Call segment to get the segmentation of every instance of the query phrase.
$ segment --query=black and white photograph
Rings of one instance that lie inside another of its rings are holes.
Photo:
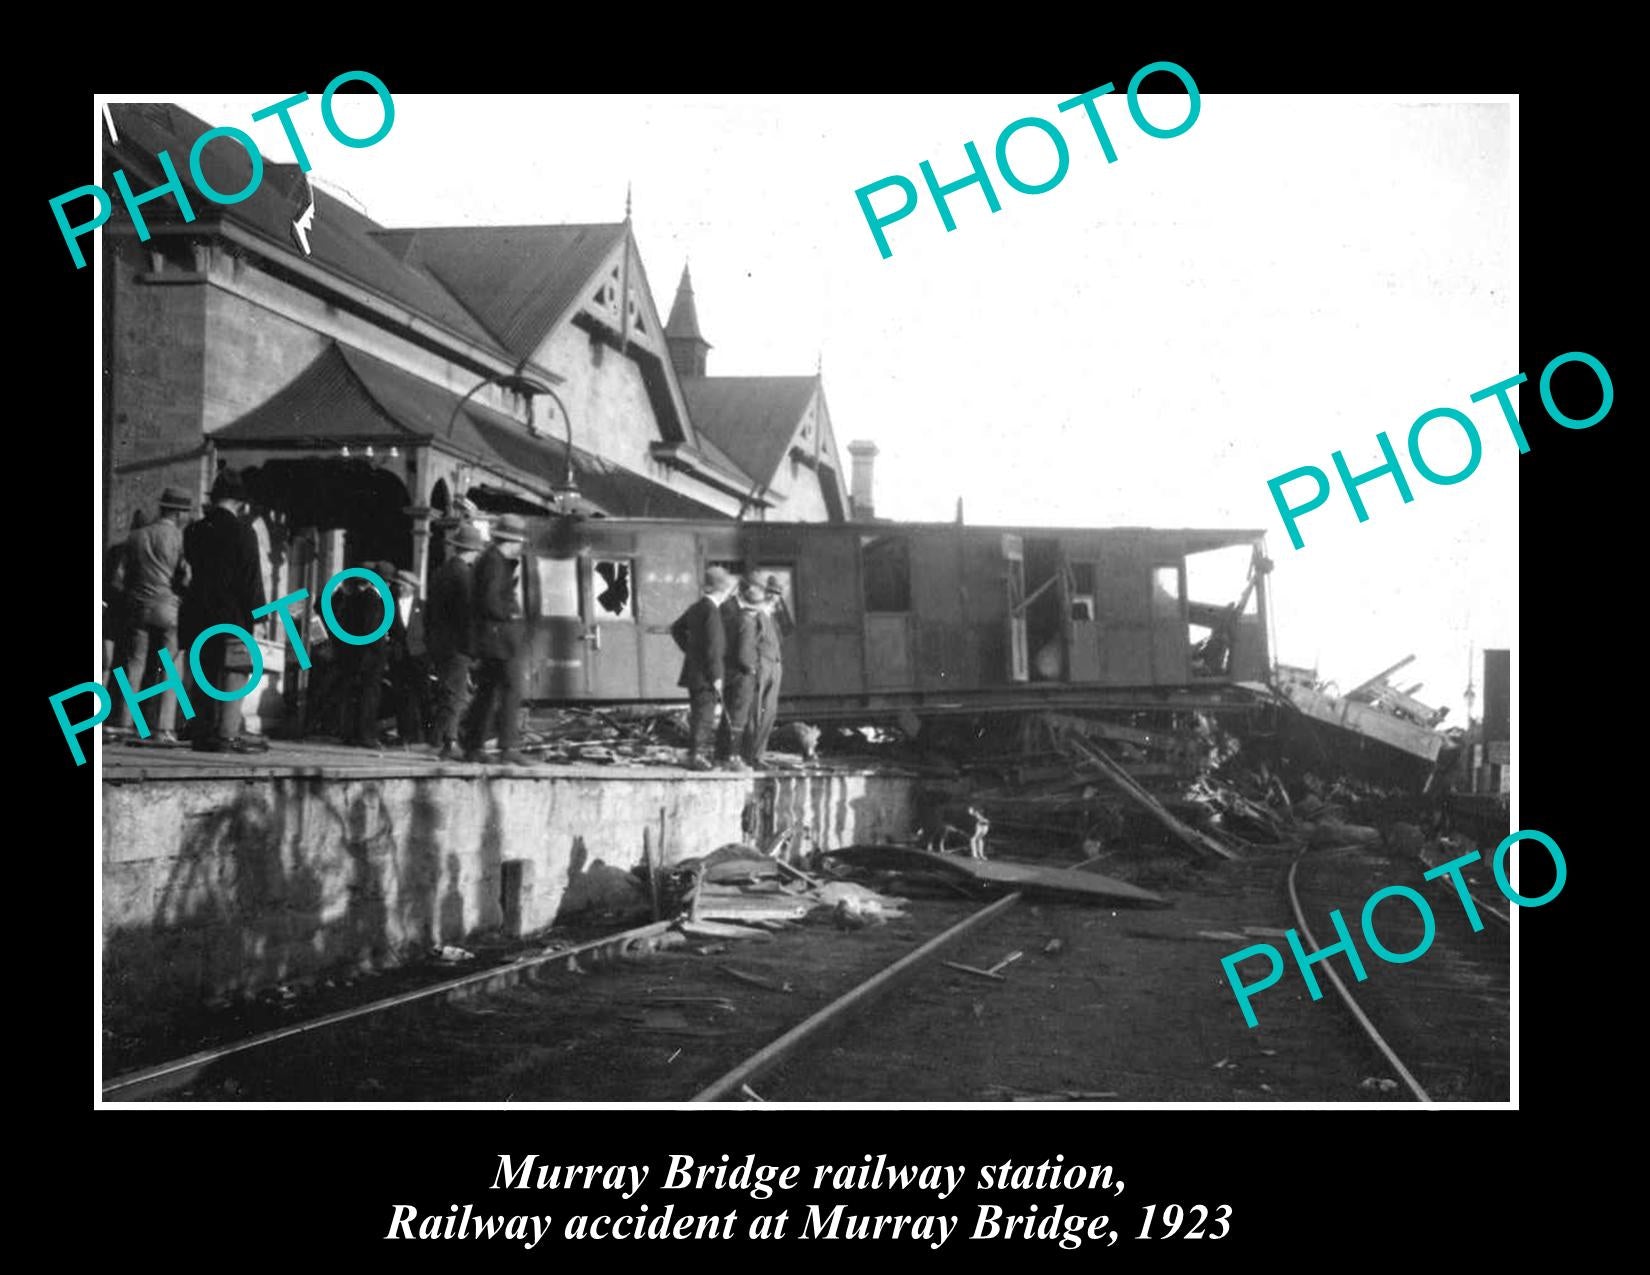
[[[53,703],[51,748],[96,776],[98,1106],[394,1106],[1483,1107],[1518,1105],[1517,937],[1522,916],[1563,897],[1559,841],[1518,823],[1519,471],[1608,429],[1615,370],[1579,346],[1520,361],[1518,96],[1203,92],[1193,64],[1098,64],[1091,90],[976,94],[431,95],[343,62],[326,92],[252,79],[232,94],[97,95],[97,182],[52,205],[61,238],[34,245],[95,280],[99,670]]]

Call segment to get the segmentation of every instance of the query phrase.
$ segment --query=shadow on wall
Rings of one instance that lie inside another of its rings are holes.
[[[148,923],[104,932],[105,1025],[118,1032],[122,1019],[150,1005],[213,1001],[332,971],[376,968],[423,956],[439,942],[461,942],[477,928],[500,924],[499,887],[503,820],[498,800],[488,784],[488,813],[469,880],[460,853],[443,850],[445,826],[434,780],[415,780],[411,805],[400,827],[379,782],[317,785],[302,779],[239,787],[233,800],[187,822],[175,856],[167,859],[167,879],[155,887]]]
[[[569,858],[567,878],[557,911],[558,915],[589,909],[611,912],[629,912],[647,905],[640,884],[631,872],[610,865],[599,859],[592,859],[582,835],[574,838]]]

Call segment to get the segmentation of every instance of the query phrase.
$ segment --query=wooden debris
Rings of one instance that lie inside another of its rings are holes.
[[[715,967],[721,972],[743,983],[774,992],[789,993],[793,990],[789,983],[780,984],[759,976],[725,965],[719,964]]]
[[[814,889],[819,889],[823,887],[824,883],[786,862],[782,859],[777,858],[772,861],[783,873],[787,874]]]
[[[680,930],[690,938],[711,939],[755,939],[769,942],[773,941],[772,936],[765,931],[748,926],[704,920],[698,921],[687,920],[681,923]]]
[[[953,969],[995,981],[1007,982],[1005,978],[1000,974],[950,961],[946,961],[942,963]]]
[[[1007,966],[1023,956],[1023,951],[1015,951],[988,969],[983,969],[947,960],[944,964],[959,971],[998,981],[1007,981],[1000,972]]]
[[[769,922],[800,919],[815,905],[812,900],[715,893],[702,889],[696,892],[693,920],[721,920],[753,925]]]
[[[1151,891],[1094,873],[1002,860],[978,860],[956,855],[937,854],[905,846],[854,846],[828,852],[841,860],[873,867],[925,868],[940,875],[965,879],[976,884],[986,884],[1092,902],[1129,902],[1167,906],[1167,901]]]
[[[660,885],[661,865],[654,848],[652,831],[651,827],[643,827],[643,866],[647,876],[651,903],[651,914],[654,921],[661,920],[661,898]]]
[[[1176,818],[1154,797],[1133,780],[1127,773],[1100,750],[1080,737],[1071,734],[1067,739],[1071,745],[1105,777],[1168,828],[1182,843],[1199,852],[1229,860],[1235,857],[1233,853],[1206,834],[1191,828]]]

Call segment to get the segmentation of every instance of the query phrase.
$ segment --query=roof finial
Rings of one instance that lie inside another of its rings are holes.
[[[626,223],[630,222],[632,211],[631,184],[628,180],[627,182],[625,208],[625,219]]]
[[[817,350],[816,365],[816,377],[822,378],[823,359],[822,346]]]

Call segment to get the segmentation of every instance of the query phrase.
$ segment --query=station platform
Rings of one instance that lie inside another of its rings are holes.
[[[100,743],[96,762],[101,782],[104,1021],[259,992],[274,985],[360,968],[387,968],[481,932],[516,936],[534,933],[585,912],[621,914],[646,902],[643,860],[669,865],[733,842],[758,842],[789,826],[822,848],[907,836],[914,826],[918,777],[839,764],[803,763],[757,772],[691,772],[658,749],[653,760],[520,766],[439,762],[431,748],[368,750],[321,742],[272,741],[266,754],[211,754],[186,749]]]

